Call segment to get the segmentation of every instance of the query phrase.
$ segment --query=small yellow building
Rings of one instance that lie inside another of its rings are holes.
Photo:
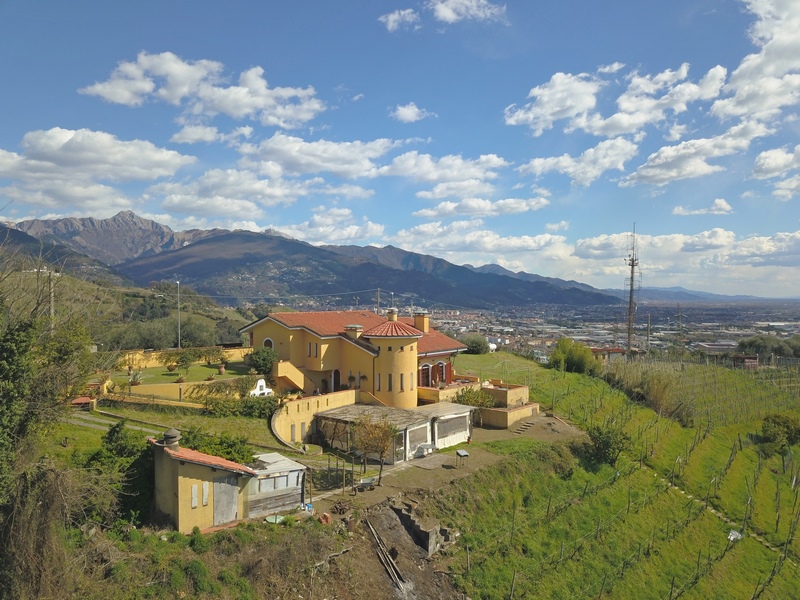
[[[465,345],[431,328],[427,311],[418,311],[410,318],[398,318],[397,309],[389,308],[385,317],[367,310],[314,312],[275,313],[246,326],[241,331],[248,334],[252,348],[270,347],[277,351],[278,360],[273,366],[273,377],[281,389],[299,389],[308,394],[318,391],[323,394],[344,389],[355,389],[373,396],[378,403],[396,408],[413,408],[417,406],[418,388],[446,385],[453,381],[452,356],[467,349]]]
[[[202,530],[223,525],[247,518],[246,489],[250,479],[258,475],[256,471],[244,465],[218,457],[179,447],[180,433],[172,427],[166,432],[161,440],[150,440],[154,448],[155,498],[156,514],[170,521],[179,532],[190,533],[195,526]]]

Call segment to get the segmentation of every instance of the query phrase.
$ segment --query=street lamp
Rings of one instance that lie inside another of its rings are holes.
[[[181,350],[181,316],[180,293],[180,283],[181,282],[177,281],[177,295],[178,317],[178,331],[177,348]]]

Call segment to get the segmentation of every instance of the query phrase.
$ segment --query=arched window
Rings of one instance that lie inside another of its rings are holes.
[[[446,363],[442,362],[438,362],[436,366],[436,372],[435,379],[438,381],[447,382],[447,376]]]
[[[272,339],[268,338],[265,338],[263,342],[263,347],[266,348],[274,348],[274,343]]]

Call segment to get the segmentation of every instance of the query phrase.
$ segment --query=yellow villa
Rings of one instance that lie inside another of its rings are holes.
[[[272,374],[281,389],[300,389],[307,395],[317,392],[323,394],[352,388],[373,397],[377,403],[396,408],[415,408],[418,403],[418,388],[443,387],[453,382],[452,356],[467,349],[465,345],[431,328],[427,311],[419,311],[410,318],[399,318],[397,309],[389,308],[385,317],[367,310],[348,311],[275,313],[246,326],[241,331],[248,334],[252,348],[271,347],[277,351],[279,361],[274,364]]]

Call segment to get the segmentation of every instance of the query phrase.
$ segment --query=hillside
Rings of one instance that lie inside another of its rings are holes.
[[[137,257],[153,255],[171,249],[176,249],[204,238],[219,234],[222,230],[192,230],[177,232],[152,220],[142,218],[130,211],[123,211],[108,219],[82,218],[67,218],[47,220],[36,219],[22,221],[15,224],[15,228],[47,243],[55,242],[80,253],[112,266]]]
[[[24,232],[0,224],[0,250],[5,268],[30,270],[45,268],[52,271],[69,273],[79,278],[92,281],[101,280],[107,283],[120,284],[124,281],[119,274],[102,262],[80,253],[53,241],[46,242]]]
[[[75,558],[90,559],[84,575],[75,582],[84,598],[98,598],[114,594],[135,597],[308,597],[389,599],[398,597],[374,551],[374,543],[361,519],[368,518],[397,552],[400,569],[415,585],[405,597],[421,600],[454,598],[463,593],[472,598],[522,597],[541,598],[669,598],[782,599],[795,597],[800,575],[793,565],[800,554],[800,542],[793,533],[798,521],[797,469],[790,452],[766,456],[756,434],[767,411],[784,409],[800,385],[797,372],[743,372],[706,364],[642,363],[616,373],[619,386],[643,376],[668,376],[669,396],[690,400],[698,416],[711,415],[714,424],[701,417],[684,425],[630,399],[600,379],[545,369],[525,359],[502,354],[458,357],[457,372],[528,383],[542,407],[583,426],[619,427],[631,437],[631,447],[613,466],[596,460],[585,441],[551,444],[535,440],[531,427],[512,432],[479,431],[472,444],[467,468],[455,468],[449,453],[434,454],[438,467],[388,470],[384,488],[354,496],[337,491],[338,477],[326,477],[326,458],[310,459],[315,474],[312,495],[319,496],[318,485],[332,494],[313,501],[319,511],[329,511],[335,501],[343,500],[350,508],[329,527],[291,519],[282,526],[253,523],[212,534],[184,536],[155,529],[113,529],[72,548]],[[414,506],[419,519],[458,530],[457,543],[427,561],[383,501],[390,498],[402,506]],[[549,419],[550,429],[559,429],[558,420]]]
[[[395,268],[361,258],[352,257],[281,236],[239,231],[204,239],[179,249],[129,261],[118,266],[119,270],[140,285],[165,279],[179,279],[188,283],[198,291],[232,304],[239,298],[254,300],[301,295],[327,295],[331,304],[354,304],[354,291],[380,288],[417,299],[417,303],[440,303],[458,307],[485,308],[542,303],[576,305],[618,303],[615,299],[599,292],[589,292],[573,288],[561,289],[544,282],[529,282],[498,275],[477,273],[432,257],[421,257],[437,267],[421,271]]]

